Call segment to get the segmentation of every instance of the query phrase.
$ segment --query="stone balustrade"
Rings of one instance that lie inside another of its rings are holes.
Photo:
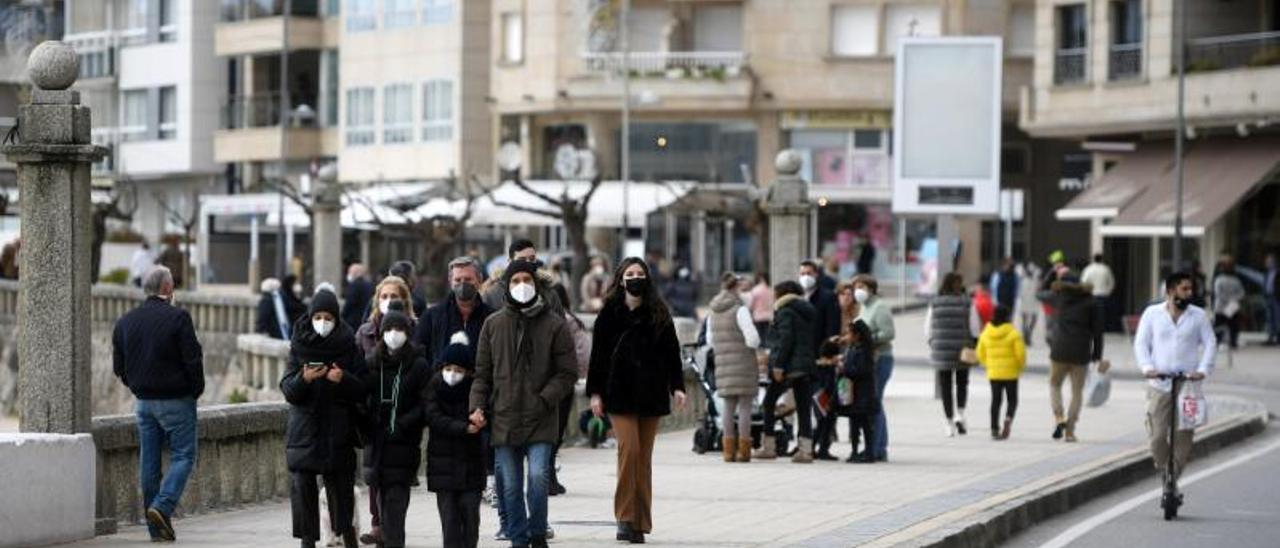
[[[257,297],[246,295],[242,296],[212,295],[198,292],[178,291],[174,294],[176,305],[190,312],[197,331],[203,333],[252,333],[255,326]],[[109,325],[145,300],[145,296],[139,288],[109,284],[97,284],[92,287],[91,320],[96,325]],[[17,306],[18,282],[13,280],[0,280],[0,317],[17,317]]]
[[[242,334],[237,337],[236,344],[237,348],[236,362],[240,368],[242,386],[249,389],[278,395],[278,385],[287,367],[290,349],[290,342],[258,334]],[[267,399],[259,397],[250,399]]]

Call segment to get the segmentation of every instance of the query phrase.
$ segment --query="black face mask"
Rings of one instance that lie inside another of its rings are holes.
[[[1190,300],[1178,297],[1174,297],[1173,302],[1174,306],[1179,310],[1186,310],[1190,304]]]
[[[631,278],[623,281],[624,290],[633,297],[641,297],[645,295],[649,288],[649,278]]]
[[[479,292],[474,284],[464,282],[452,285],[452,291],[455,297],[459,300],[466,301],[473,301]]]

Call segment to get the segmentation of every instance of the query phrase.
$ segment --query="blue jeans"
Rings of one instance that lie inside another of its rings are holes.
[[[507,516],[507,532],[513,546],[527,546],[532,536],[545,536],[547,527],[547,511],[549,467],[554,447],[554,443],[533,443],[525,446],[501,446],[495,447],[497,465],[495,473],[501,476],[500,504]],[[524,484],[525,461],[526,457],[528,461],[528,478],[527,493]]]
[[[140,445],[139,474],[145,508],[154,508],[166,516],[171,516],[176,508],[196,461],[197,445],[197,424],[196,401],[192,398],[164,400],[138,400],[135,409]],[[170,455],[167,473],[162,476],[162,452],[167,445]]]
[[[873,430],[874,440],[871,444],[871,454],[877,458],[887,458],[888,431],[885,411],[884,396],[885,388],[892,374],[894,362],[892,355],[881,355],[877,360],[875,368],[875,374],[877,393],[881,401],[880,410],[874,418],[874,425]]]

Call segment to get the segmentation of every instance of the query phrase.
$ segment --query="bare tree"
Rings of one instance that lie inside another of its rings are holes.
[[[190,262],[191,242],[193,238],[193,233],[199,221],[199,209],[198,200],[194,198],[188,201],[188,206],[184,211],[170,204],[168,195],[160,192],[153,192],[152,195],[170,222],[183,228],[183,239],[181,277],[190,287],[191,283],[190,271]],[[201,244],[208,246],[207,241]]]
[[[547,217],[561,221],[567,232],[567,238],[572,249],[574,258],[571,274],[571,287],[578,287],[588,268],[589,248],[586,238],[586,223],[588,215],[588,206],[592,198],[603,182],[599,172],[591,179],[588,189],[582,196],[575,198],[570,196],[567,183],[559,197],[535,189],[526,182],[516,173],[511,180],[515,185],[547,206],[541,207],[520,205],[492,199],[494,204],[515,210]]]
[[[101,264],[102,250],[106,237],[106,226],[108,219],[113,219],[127,222],[131,222],[137,209],[136,186],[123,177],[110,191],[110,199],[106,203],[93,203],[91,220],[93,232],[91,247],[91,280],[96,282],[99,278]]]

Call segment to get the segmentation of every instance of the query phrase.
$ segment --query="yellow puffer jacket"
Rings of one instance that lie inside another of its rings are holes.
[[[1025,346],[1021,334],[1009,323],[1005,323],[998,326],[988,324],[979,337],[976,352],[980,364],[987,368],[988,380],[1016,380],[1025,366]]]

